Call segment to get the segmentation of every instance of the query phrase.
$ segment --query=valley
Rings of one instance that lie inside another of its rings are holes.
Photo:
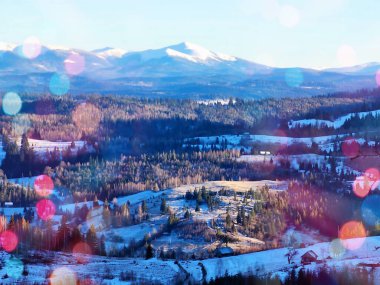
[[[104,98],[91,101],[91,109],[99,110],[102,118],[97,127],[84,130],[82,136],[73,138],[71,133],[66,133],[72,126],[52,122],[48,133],[40,122],[46,115],[31,116],[29,131],[20,136],[15,130],[19,129],[13,122],[3,121],[2,166],[4,170],[0,184],[4,192],[0,196],[2,221],[6,229],[17,234],[17,247],[2,256],[3,271],[17,263],[13,274],[0,273],[5,283],[26,280],[43,284],[46,275],[53,281],[54,270],[58,270],[61,279],[104,284],[118,284],[122,282],[143,282],[163,284],[212,282],[217,279],[238,274],[287,281],[292,271],[318,271],[330,266],[343,273],[346,267],[367,270],[361,264],[375,264],[378,217],[371,200],[378,198],[377,151],[379,140],[376,132],[377,110],[341,114],[332,126],[308,119],[289,120],[283,129],[276,128],[266,134],[255,134],[250,132],[260,121],[242,128],[239,134],[227,134],[234,129],[227,125],[218,130],[219,134],[203,135],[202,124],[209,124],[206,120],[197,118],[198,126],[170,136],[170,145],[162,145],[166,136],[176,130],[176,112],[166,114],[167,128],[154,130],[158,135],[152,136],[150,125],[136,133],[109,139],[108,134],[122,131],[136,115],[143,115],[131,110],[124,124],[105,121],[119,112],[108,113]],[[210,110],[240,108],[239,102],[231,104],[212,103],[204,106]],[[301,255],[311,250],[318,255],[318,262],[307,264],[301,263]],[[139,102],[108,98],[119,104],[116,108],[131,107]],[[358,221],[358,226],[343,236],[340,229],[351,221]],[[365,122],[366,129],[356,130],[353,120]],[[48,264],[30,261],[32,256],[48,260]],[[359,238],[363,240],[358,248],[349,247]],[[93,270],[102,263],[106,264],[98,273],[92,274]],[[40,183],[49,196],[40,197]],[[366,228],[364,237],[358,230],[364,224]],[[168,103],[169,109],[178,106],[176,101]],[[374,211],[369,221],[365,211]],[[152,111],[163,106],[152,103]],[[156,268],[162,269],[162,274],[154,275]],[[51,102],[58,107],[62,102],[58,100]],[[299,136],[306,130],[311,136]],[[52,134],[61,139],[54,142]],[[13,165],[6,165],[12,157]],[[28,172],[33,175],[16,175]],[[39,104],[31,101],[30,106]],[[377,276],[376,269],[371,276]]]

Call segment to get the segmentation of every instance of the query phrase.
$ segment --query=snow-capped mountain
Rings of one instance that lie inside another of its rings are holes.
[[[131,53],[130,55],[140,54],[141,59],[146,61],[148,60],[157,59],[161,58],[168,57],[186,60],[195,63],[206,64],[210,64],[214,62],[224,62],[222,61],[232,62],[237,60],[237,58],[232,56],[226,55],[219,53],[213,52],[205,48],[198,45],[187,42],[184,42],[179,44],[171,46],[156,50],[147,50],[147,51]]]
[[[23,46],[14,44],[0,43],[0,87],[4,92],[9,90],[32,93],[39,92],[49,92],[49,81],[54,73],[67,73],[67,63],[74,65],[79,64],[81,68],[80,72],[70,75],[70,93],[106,93],[129,94],[141,96],[169,96],[206,98],[235,96],[240,97],[253,97],[258,98],[276,96],[318,95],[336,91],[349,90],[376,86],[372,74],[353,72],[346,70],[324,70],[320,71],[308,69],[296,68],[296,77],[301,75],[302,80],[295,85],[288,82],[294,75],[292,69],[270,67],[240,58],[212,51],[198,45],[187,42],[169,46],[163,48],[140,51],[128,51],[117,48],[108,47],[91,51],[48,45],[41,47],[39,56],[32,58],[25,57]],[[371,66],[356,69],[360,71],[377,67]],[[81,61],[77,64],[73,58]]]
[[[115,78],[139,76],[147,77],[154,76],[164,77],[167,75],[185,76],[184,71],[189,72],[206,72],[209,74],[229,73],[234,72],[262,72],[272,69],[263,65],[257,64],[231,56],[210,51],[200,46],[185,42],[179,44],[159,49],[134,52],[128,52],[122,49],[108,47],[88,52],[83,50],[51,46],[43,46],[41,49],[41,54],[33,60],[23,57],[22,46],[18,46],[9,44],[0,44],[0,53],[1,57],[0,68],[0,72],[12,70],[12,75],[46,71],[53,72],[64,72],[63,68],[65,59],[72,54],[78,54],[84,58],[86,67],[82,75],[90,76],[95,74],[97,79],[103,75],[97,71],[111,69]],[[109,72],[105,72],[105,77],[109,80]]]
[[[8,43],[0,42],[0,51],[13,51],[16,47],[17,45],[16,44]]]
[[[126,50],[118,48],[106,47],[105,48],[93,50],[92,52],[99,56],[104,58],[108,58],[112,57],[119,58],[126,54],[127,52]]]

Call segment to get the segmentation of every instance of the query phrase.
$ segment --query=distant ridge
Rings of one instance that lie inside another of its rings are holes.
[[[83,93],[114,93],[122,95],[129,95],[149,97],[189,97],[199,99],[236,97],[257,98],[319,95],[339,91],[350,91],[362,88],[376,88],[376,83],[373,76],[380,67],[379,63],[371,63],[352,67],[321,70],[298,68],[276,68],[257,63],[234,56],[212,51],[194,43],[184,42],[162,48],[139,51],[129,51],[119,48],[107,47],[91,51],[48,45],[40,47],[40,54],[36,57],[31,59],[23,56],[23,46],[5,43],[0,43],[0,88],[5,91],[10,90],[18,92],[39,93],[49,92],[49,83],[53,73],[66,74],[65,62],[76,66],[75,60],[81,60],[81,71],[74,74],[69,74],[70,84],[69,92],[74,94]]]

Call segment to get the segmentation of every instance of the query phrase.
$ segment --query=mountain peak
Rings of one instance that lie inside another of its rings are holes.
[[[104,48],[93,50],[92,52],[99,56],[106,58],[109,57],[122,57],[125,53],[126,55],[127,51],[123,49],[110,47],[104,47]]]
[[[207,49],[199,45],[186,41],[173,45],[169,47],[175,48],[189,50],[207,50]]]
[[[17,46],[16,44],[10,43],[0,42],[0,50],[3,51],[13,51]]]
[[[195,62],[218,61],[236,61],[235,57],[211,51],[199,45],[189,42],[185,41],[178,44],[167,47],[167,51],[168,55],[173,56],[182,57]]]

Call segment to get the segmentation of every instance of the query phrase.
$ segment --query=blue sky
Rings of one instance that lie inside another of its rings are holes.
[[[107,46],[123,48],[129,50],[138,50],[163,47],[184,41],[192,42],[213,50],[259,62],[279,66],[328,67],[354,64],[380,60],[380,0],[307,0],[303,1],[289,0],[142,0],[135,1],[129,0],[0,0],[0,41],[5,42],[22,43],[28,36],[36,36],[43,44],[58,45],[86,49],[90,50]]]

